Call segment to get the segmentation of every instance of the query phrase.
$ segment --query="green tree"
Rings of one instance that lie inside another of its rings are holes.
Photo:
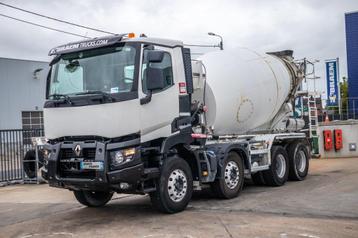
[[[343,81],[341,82],[340,83],[340,94],[342,109],[342,111],[346,110],[348,105],[348,81],[346,77],[342,77]]]

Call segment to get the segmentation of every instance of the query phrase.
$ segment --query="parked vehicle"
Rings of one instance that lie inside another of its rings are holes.
[[[149,194],[153,205],[162,212],[173,213],[184,210],[190,201],[193,191],[209,185],[218,197],[231,198],[238,196],[243,186],[244,178],[251,178],[257,183],[278,186],[283,185],[288,179],[303,180],[308,172],[310,153],[306,135],[300,131],[304,124],[301,120],[292,118],[292,104],[297,88],[303,77],[300,67],[293,62],[292,51],[285,51],[262,54],[246,49],[210,52],[195,60],[191,58],[190,50],[178,41],[121,34],[63,45],[52,49],[49,54],[54,56],[47,82],[47,99],[44,106],[44,118],[45,134],[49,142],[44,147],[44,165],[42,173],[51,186],[72,190],[77,200],[87,206],[97,207],[105,205],[115,193]]]

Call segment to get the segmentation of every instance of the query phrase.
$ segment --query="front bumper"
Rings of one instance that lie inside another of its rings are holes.
[[[131,143],[125,142],[108,144],[96,141],[89,141],[61,142],[54,144],[46,144],[44,148],[50,151],[45,168],[42,172],[43,177],[47,179],[50,186],[70,189],[73,190],[93,190],[98,191],[121,190],[120,184],[125,183],[129,184],[131,189],[136,189],[140,183],[142,179],[144,171],[144,167],[140,155],[140,151],[139,140],[135,140]],[[109,151],[121,149],[126,147],[136,147],[136,153],[133,160],[120,166],[114,170],[110,170],[110,166]],[[84,170],[80,168],[81,161],[87,161],[100,162],[104,165],[102,170]],[[76,154],[76,147],[82,148],[80,152]]]

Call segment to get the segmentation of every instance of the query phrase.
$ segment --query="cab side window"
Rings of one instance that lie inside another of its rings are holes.
[[[147,54],[148,50],[144,50],[143,58],[142,71],[142,88],[143,92],[147,94],[148,92],[146,85],[146,69],[149,67],[153,68],[160,69],[162,73],[165,80],[165,87],[161,90],[155,90],[154,92],[165,90],[170,87],[174,84],[173,77],[172,62],[171,57],[169,53],[165,52],[164,55],[162,62],[158,63],[148,63],[147,58]]]

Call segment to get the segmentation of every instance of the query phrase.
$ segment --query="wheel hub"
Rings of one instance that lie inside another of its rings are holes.
[[[168,182],[168,188],[167,186],[169,196],[172,201],[176,202],[180,202],[185,196],[187,192],[187,178],[185,174],[182,170],[178,169],[177,169],[173,171],[172,172],[169,177]]]
[[[299,172],[303,173],[305,171],[306,167],[307,160],[306,155],[304,152],[305,151],[300,150],[297,154],[296,161],[295,160],[296,164],[296,167]]]
[[[228,162],[225,168],[225,174],[224,172],[225,178],[225,182],[228,187],[228,188],[233,189],[238,185],[239,181],[239,168],[236,162],[232,161],[231,161],[229,162]]]
[[[283,178],[286,172],[286,162],[285,157],[281,154],[279,154],[276,159],[276,171],[277,175],[279,178]]]
[[[175,184],[174,185],[176,190],[181,191],[183,190],[184,182],[182,178],[178,178],[175,180]]]

